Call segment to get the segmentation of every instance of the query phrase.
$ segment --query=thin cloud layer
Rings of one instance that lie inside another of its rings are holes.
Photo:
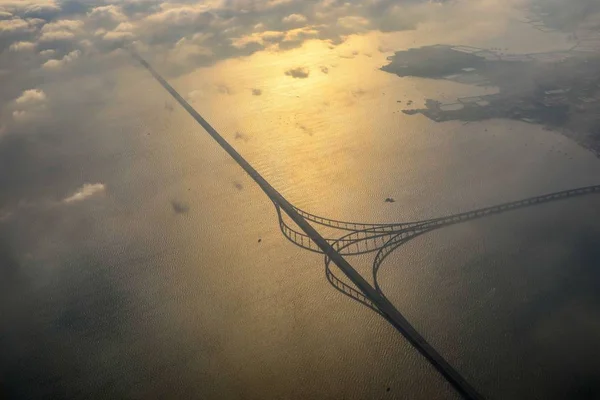
[[[104,193],[106,188],[104,184],[100,183],[92,184],[86,183],[73,194],[63,199],[62,203],[66,204],[70,204],[80,202],[85,200],[91,197]]]

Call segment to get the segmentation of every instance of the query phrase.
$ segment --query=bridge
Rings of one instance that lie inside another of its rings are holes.
[[[341,221],[318,216],[296,208],[297,212],[310,222],[340,231],[340,235],[336,238],[326,238],[327,242],[339,253],[346,256],[351,256],[372,253],[376,253],[372,265],[372,278],[375,288],[381,295],[385,296],[378,283],[377,274],[384,261],[391,253],[402,245],[418,236],[444,227],[515,210],[576,197],[600,193],[600,185],[593,185],[537,196],[437,218],[414,222],[391,223],[375,224]],[[382,315],[381,311],[357,288],[347,282],[332,269],[331,259],[325,255],[325,271],[327,279],[335,289]],[[297,246],[310,251],[323,254],[321,250],[309,236],[296,229],[275,204],[281,231],[286,238]]]
[[[151,73],[155,80],[177,101],[259,186],[275,206],[281,231],[288,240],[301,248],[324,255],[326,277],[335,289],[370,308],[388,321],[442,376],[464,399],[484,399],[482,395],[453,367],[438,353],[387,298],[382,292],[377,282],[377,273],[380,267],[389,254],[403,244],[419,235],[447,226],[499,213],[576,196],[591,194],[600,191],[600,186],[593,186],[555,193],[458,214],[416,222],[379,224],[339,221],[311,214],[294,206],[288,201],[267,181],[163,78],[152,68],[150,64],[135,52],[130,50],[132,57]],[[376,252],[373,264],[373,286],[343,257]],[[312,225],[336,229],[341,234],[337,237],[325,238]],[[332,264],[337,267],[337,272],[333,271]]]

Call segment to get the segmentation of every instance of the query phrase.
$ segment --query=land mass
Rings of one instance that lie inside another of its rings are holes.
[[[436,45],[397,52],[387,59],[391,62],[380,69],[404,77],[409,76],[436,79],[443,79],[458,82],[499,88],[496,94],[459,98],[449,104],[433,99],[426,99],[425,108],[403,110],[407,115],[421,114],[437,122],[456,120],[467,121],[479,121],[494,118],[505,118],[540,124],[559,131],[600,156],[600,52],[581,51],[576,49],[566,51],[515,55],[502,53],[501,49],[482,49],[465,46]]]

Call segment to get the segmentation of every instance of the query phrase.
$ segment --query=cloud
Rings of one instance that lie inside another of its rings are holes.
[[[295,0],[268,0],[265,5],[265,8],[274,8],[282,5],[286,5],[291,3]]]
[[[74,50],[66,55],[61,59],[51,59],[45,62],[42,66],[42,68],[47,69],[58,69],[63,67],[67,64],[71,63],[77,59],[81,56],[81,50]]]
[[[72,195],[67,197],[62,200],[62,203],[66,204],[70,204],[82,201],[87,199],[93,196],[98,195],[105,192],[106,188],[104,184],[100,183],[92,184],[86,183],[74,193]]]
[[[0,36],[5,35],[23,33],[32,32],[34,29],[28,21],[22,19],[17,18],[13,19],[5,20],[0,20]]]
[[[54,22],[48,23],[43,26],[41,30],[42,32],[59,31],[66,30],[70,31],[74,31],[78,30],[83,27],[83,22],[78,20],[59,20]]]
[[[121,7],[116,5],[107,5],[93,8],[87,15],[90,19],[100,21],[112,21],[117,22],[126,21],[127,19],[123,12]]]
[[[36,48],[36,44],[32,42],[24,41],[20,41],[18,42],[12,43],[9,48],[9,50],[14,52],[27,51],[31,51]]]
[[[289,45],[295,45],[299,44],[304,40],[311,38],[318,37],[319,31],[313,27],[308,27],[298,28],[285,31],[272,31],[254,32],[248,35],[232,39],[231,43],[233,47],[240,49],[246,48],[250,44],[257,44],[267,48],[274,48],[276,49],[294,47]]]
[[[29,119],[30,115],[31,114],[26,111],[22,110],[15,110],[14,112],[13,110],[12,116],[15,121],[22,122],[28,119]]]
[[[300,14],[291,14],[286,17],[284,17],[282,21],[287,24],[299,24],[304,23],[308,20],[307,19],[304,15]]]
[[[285,75],[300,79],[308,78],[310,72],[308,68],[304,67],[296,67],[285,71]]]
[[[103,40],[111,42],[119,42],[133,38],[133,34],[131,32],[117,31],[112,31],[105,33],[103,36]]]
[[[132,23],[128,22],[121,22],[115,29],[114,31],[119,32],[130,32],[134,30],[134,26]]]
[[[211,48],[204,43],[211,38],[212,34],[199,33],[194,35],[190,38],[182,38],[176,43],[173,49],[169,51],[169,59],[178,64],[186,64],[202,58],[208,58],[212,56],[213,52]]]
[[[193,102],[192,103],[201,99],[205,97],[205,94],[203,90],[196,89],[189,92],[186,98],[189,102]]]
[[[39,89],[30,89],[25,91],[14,101],[19,105],[25,105],[38,104],[46,101],[47,99],[46,95],[43,90]]]
[[[40,51],[39,54],[44,57],[49,57],[53,56],[56,52],[56,50],[52,49],[45,49],[47,50]]]
[[[361,16],[344,16],[346,17],[338,18],[337,25],[344,28],[354,30],[361,30],[369,25],[369,20]]]
[[[416,25],[414,19],[425,18],[426,11],[433,14],[433,5],[427,0],[365,0],[358,2],[335,0],[302,1],[296,0],[178,0],[0,0],[0,37],[9,37],[0,46],[0,52],[11,47],[13,51],[30,49],[31,45],[15,44],[19,42],[35,43],[40,50],[55,49],[61,57],[77,49],[90,49],[86,53],[96,57],[111,56],[113,50],[123,45],[132,45],[142,53],[153,54],[156,65],[168,74],[184,73],[201,66],[207,66],[224,59],[249,55],[260,50],[283,51],[297,47],[312,39],[324,40],[336,45],[344,42],[350,34],[364,32],[368,29],[403,29]],[[40,60],[35,58],[22,59],[31,70],[38,69]],[[61,60],[47,62],[46,68],[59,67]]]
[[[79,34],[84,25],[83,21],[75,20],[59,20],[44,25],[41,30],[41,35],[39,39],[41,42],[62,41],[70,40],[74,39],[76,34]]]
[[[210,12],[211,10],[210,3],[206,4],[201,4],[193,6],[183,6],[167,8],[162,11],[151,15],[146,18],[146,21],[157,24],[165,24],[171,26],[175,26],[190,25],[199,22],[207,22],[213,16]]]
[[[15,121],[22,122],[31,119],[41,112],[44,111],[46,107],[47,97],[44,91],[40,89],[30,89],[22,92],[20,96],[14,100],[16,108],[12,113],[13,118]]]
[[[24,13],[26,16],[44,19],[49,20],[60,12],[60,7],[52,1],[48,2],[42,2],[38,1],[32,4],[31,4],[25,8]]]
[[[252,43],[264,45],[268,43],[275,43],[281,41],[285,38],[285,33],[280,31],[265,31],[261,32],[256,32],[249,35],[244,36],[237,38],[232,39],[231,42],[232,46],[239,49],[244,48]]]
[[[52,31],[41,34],[43,35],[39,38],[40,42],[44,42],[61,41],[71,40],[75,38],[75,34],[72,32],[68,31],[64,30],[66,31]]]

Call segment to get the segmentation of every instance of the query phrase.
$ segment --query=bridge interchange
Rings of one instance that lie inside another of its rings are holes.
[[[372,253],[376,253],[372,265],[372,278],[375,288],[381,295],[385,296],[378,282],[378,272],[384,261],[392,252],[407,242],[419,236],[437,229],[489,216],[543,204],[596,193],[600,193],[600,185],[594,185],[541,195],[469,211],[431,219],[413,222],[371,224],[336,220],[311,214],[295,207],[297,212],[307,220],[316,224],[340,231],[340,236],[326,239],[335,250],[345,256],[351,256]],[[332,269],[331,259],[325,255],[325,271],[327,279],[334,288],[376,312],[381,315],[380,310],[363,294]],[[294,228],[293,223],[287,219],[275,203],[281,231],[286,238],[297,246],[310,251],[323,254],[321,250],[309,236]]]
[[[382,292],[377,281],[377,274],[383,262],[389,254],[403,244],[419,235],[447,226],[491,215],[553,201],[600,192],[600,186],[591,186],[554,193],[453,215],[421,221],[404,223],[374,224],[334,220],[309,213],[294,206],[287,200],[257,171],[145,60],[134,51],[130,50],[132,57],[151,73],[154,78],[204,129],[257,184],[275,205],[280,228],[284,236],[294,244],[304,249],[324,255],[326,277],[334,288],[368,307],[386,319],[442,376],[453,388],[459,394],[466,399],[485,399],[464,377],[439,354],[386,297]],[[376,252],[373,264],[373,286],[343,257]],[[311,224],[337,229],[341,235],[336,238],[324,238]],[[336,266],[339,272],[333,272],[332,263]]]

